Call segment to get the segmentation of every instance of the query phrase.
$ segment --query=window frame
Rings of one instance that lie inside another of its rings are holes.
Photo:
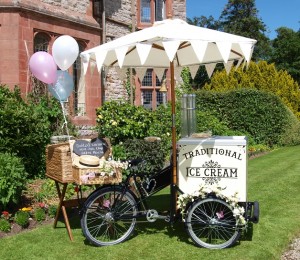
[[[157,18],[156,13],[156,1],[162,1],[162,9],[164,13],[162,15],[162,19],[160,20],[166,19],[167,11],[167,7],[166,0],[138,0],[137,3],[137,19],[138,27],[142,27],[141,28],[145,27],[150,26],[156,21],[161,21],[155,18]],[[150,18],[149,22],[142,21],[142,1],[149,1],[150,3]]]

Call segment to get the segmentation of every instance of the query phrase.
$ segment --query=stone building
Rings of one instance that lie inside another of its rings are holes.
[[[0,84],[5,84],[12,88],[18,84],[24,97],[32,91],[36,82],[33,78],[28,65],[30,57],[37,51],[45,51],[51,54],[53,42],[61,35],[70,35],[78,42],[80,52],[129,33],[152,25],[154,21],[166,19],[168,17],[186,19],[186,0],[72,0],[0,0]],[[96,68],[90,67],[84,78],[79,56],[72,66],[68,69],[68,73],[73,76],[74,84],[74,90],[67,101],[72,121],[76,124],[82,126],[91,126],[95,124],[95,109],[100,106],[107,100],[124,98],[128,97],[129,90],[125,88],[124,81],[117,72],[111,70],[98,72]],[[142,105],[153,109],[162,102],[162,95],[159,91],[164,73],[157,77],[154,70],[148,69],[143,77],[133,79],[135,96],[131,101],[136,105]]]

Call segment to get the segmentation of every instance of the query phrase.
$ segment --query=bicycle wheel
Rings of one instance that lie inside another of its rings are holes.
[[[240,235],[240,231],[237,227],[237,220],[233,214],[229,204],[222,200],[214,198],[209,198],[197,201],[190,206],[187,212],[185,222],[185,226],[188,233],[192,240],[199,246],[211,249],[220,249],[225,248],[230,246],[236,242]]]
[[[137,207],[135,198],[128,190],[124,193],[122,187],[105,187],[97,191],[90,196],[85,203],[84,210],[81,220],[81,226],[85,237],[93,244],[97,246],[102,246],[118,244],[126,240],[130,236],[134,229],[136,222]]]

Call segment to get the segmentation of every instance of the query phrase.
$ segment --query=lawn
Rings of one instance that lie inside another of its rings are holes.
[[[74,239],[73,243],[69,239],[63,222],[59,222],[59,227],[53,230],[52,225],[42,226],[34,230],[19,234],[15,236],[0,239],[0,259],[86,259],[128,259],[132,260],[139,259],[190,259],[239,259],[243,260],[252,259],[279,259],[292,239],[300,233],[300,194],[299,190],[300,184],[300,145],[277,150],[258,158],[249,161],[248,170],[248,201],[258,200],[260,204],[260,223],[253,225],[252,241],[244,239],[234,247],[221,250],[210,250],[196,247],[187,236],[182,223],[177,223],[172,227],[160,220],[154,223],[139,223],[131,239],[119,245],[107,247],[95,247],[88,244],[82,236],[78,217],[71,218],[71,223]],[[166,203],[168,199],[168,188],[156,196],[157,201]]]

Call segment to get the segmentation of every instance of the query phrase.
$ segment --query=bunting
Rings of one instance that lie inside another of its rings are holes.
[[[147,68],[145,67],[138,67],[140,68],[135,68],[136,74],[142,83],[145,74],[147,70]]]
[[[207,41],[195,40],[191,40],[190,42],[193,49],[199,62],[202,63],[203,61],[204,55],[205,55],[208,43]]]
[[[126,54],[128,50],[128,46],[123,46],[119,48],[114,49],[116,50],[115,51],[117,57],[118,63],[120,68],[122,68],[125,57]]]
[[[211,78],[211,77],[213,73],[217,63],[212,63],[208,64],[205,64],[205,67],[209,78]]]
[[[174,59],[176,53],[180,44],[180,41],[178,40],[174,40],[172,41],[163,41],[162,43],[164,47],[166,53],[168,57],[170,62],[172,62]]]
[[[223,41],[225,42],[216,42],[218,48],[223,59],[225,63],[227,63],[230,55],[232,44],[233,43],[229,42]]]
[[[141,65],[145,65],[144,64],[146,61],[152,47],[152,44],[147,44],[137,43],[136,45],[136,49],[139,57],[140,59]]]
[[[95,53],[97,66],[98,70],[99,73],[103,65],[103,63],[106,57],[107,53],[107,51],[102,51],[104,52],[97,52]]]
[[[154,71],[159,80],[160,81],[161,81],[164,75],[165,69],[166,68],[154,68]]]
[[[199,68],[199,65],[190,65],[192,66],[188,66],[191,74],[192,79],[194,79]]]
[[[228,76],[228,73],[229,75],[232,66],[234,62],[234,60],[231,60],[226,63],[224,63],[224,66]]]

